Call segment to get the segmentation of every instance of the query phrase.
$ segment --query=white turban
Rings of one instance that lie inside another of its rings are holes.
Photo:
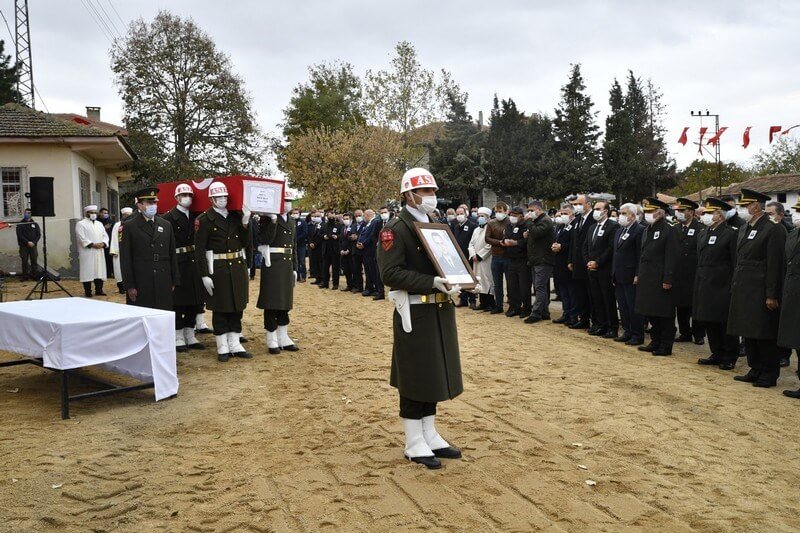
[[[491,210],[487,207],[479,207],[477,211],[479,215],[491,216]]]
[[[125,207],[121,209],[121,214],[124,215],[130,215],[133,211],[134,210],[130,207]]]
[[[92,211],[97,211],[98,209],[99,208],[95,205],[88,205],[84,207],[84,213]]]

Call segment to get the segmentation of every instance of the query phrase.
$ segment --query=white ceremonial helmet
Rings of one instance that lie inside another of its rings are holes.
[[[177,185],[174,194],[175,198],[176,197],[181,194],[189,194],[194,195],[193,190],[191,186],[187,184],[183,183]]]
[[[409,191],[422,188],[433,188],[438,190],[438,186],[432,174],[427,169],[417,167],[419,168],[413,168],[405,172],[402,178],[400,192],[402,194]]]
[[[228,192],[227,188],[225,184],[220,182],[213,182],[209,187],[209,192],[208,194],[209,198],[224,196],[228,196]]]

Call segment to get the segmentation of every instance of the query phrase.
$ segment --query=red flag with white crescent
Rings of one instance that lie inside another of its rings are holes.
[[[713,137],[708,140],[707,144],[713,145],[716,146],[719,141],[721,136],[728,128],[726,127],[721,127]]]
[[[743,143],[742,147],[745,149],[749,146],[750,142],[750,131],[752,127],[748,126],[745,130],[743,136]]]
[[[683,145],[685,146],[688,140],[687,133],[687,131],[691,128],[687,127],[684,127],[682,133],[679,138],[678,143]]]
[[[702,145],[703,139],[708,129],[707,127],[701,127],[700,130],[700,136],[698,146],[698,153],[702,155]]]
[[[775,134],[780,132],[783,128],[780,126],[771,126],[769,130],[769,142],[770,144],[773,140]]]

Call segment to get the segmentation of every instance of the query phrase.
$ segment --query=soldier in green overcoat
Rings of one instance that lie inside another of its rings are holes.
[[[228,191],[224,183],[214,182],[209,187],[209,195],[213,206],[197,217],[195,221],[195,255],[202,282],[208,294],[207,305],[212,311],[212,324],[216,342],[219,361],[226,362],[230,356],[250,358],[250,354],[245,351],[240,342],[243,312],[248,303],[249,277],[245,256],[245,249],[250,241],[249,221],[251,212],[244,206],[242,213],[227,210]]]
[[[780,299],[785,265],[784,254],[786,231],[782,225],[774,224],[764,212],[765,203],[770,200],[770,196],[748,189],[742,189],[737,205],[738,216],[745,222],[738,230],[737,243],[737,262],[733,277],[728,322],[728,334],[743,337],[750,369],[746,375],[733,377],[738,381],[750,382],[757,387],[775,387],[780,371],[777,343]]]
[[[291,199],[286,197],[284,203],[284,214],[261,216],[259,220],[260,247],[264,260],[261,268],[260,287],[257,307],[264,310],[264,324],[267,331],[266,342],[269,353],[278,354],[281,350],[298,351],[299,349],[288,335],[289,313],[293,306],[293,291],[297,278],[297,266],[298,262],[295,239],[296,223],[288,216],[291,209]]]
[[[679,335],[674,342],[694,342],[699,345],[704,343],[705,331],[701,323],[692,320],[692,311],[694,284],[697,267],[697,248],[698,238],[703,227],[695,217],[695,213],[699,205],[688,198],[676,198],[675,217],[678,222],[675,227],[678,240],[679,253],[674,278],[673,294],[676,311]]]
[[[461,451],[447,443],[438,433],[435,427],[436,402],[456,398],[463,390],[454,305],[450,297],[459,294],[460,286],[451,287],[437,273],[414,229],[414,222],[434,222],[429,216],[437,206],[436,191],[438,187],[430,172],[420,167],[405,172],[401,182],[401,193],[406,204],[398,216],[388,222],[378,235],[378,260],[382,281],[391,288],[390,299],[395,302],[396,310],[393,315],[393,348],[390,384],[400,391],[400,412],[406,437],[405,456],[410,460],[434,469],[442,467],[439,458],[461,458]]]
[[[778,346],[797,350],[800,355],[800,197],[797,202],[792,208],[792,221],[794,228],[787,238],[785,247],[786,267],[786,275],[784,283],[778,334]],[[787,390],[783,392],[784,395],[795,398],[800,398],[800,391]],[[800,367],[797,372],[800,376]]]

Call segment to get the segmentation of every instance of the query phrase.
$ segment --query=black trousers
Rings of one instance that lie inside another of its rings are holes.
[[[400,417],[402,418],[419,420],[425,417],[435,415],[437,403],[435,402],[422,402],[410,399],[400,396],[399,402],[400,404]]]
[[[599,328],[606,329],[618,329],[619,323],[617,312],[615,295],[610,270],[606,272],[602,271],[589,272],[589,288],[591,297],[590,299],[593,311],[594,325]]]
[[[527,264],[527,258],[515,258],[509,260],[507,280],[509,310],[518,311],[525,316],[530,314],[532,305],[531,300],[531,288],[532,284],[530,268]]]
[[[94,282],[95,290],[95,294],[103,292],[103,288],[104,282],[102,279],[95,279]],[[91,290],[92,282],[83,282],[84,291],[86,296],[91,296]]]
[[[704,322],[702,325],[708,337],[709,346],[712,357],[726,363],[736,363],[739,356],[739,342],[738,337],[726,335],[727,323],[720,323]]]
[[[479,306],[481,309],[486,308],[493,309],[495,306],[494,296],[491,294],[487,294],[481,293],[478,295],[479,299]]]
[[[352,257],[353,270],[352,279],[352,288],[357,289],[359,292],[364,290],[364,278],[363,274],[364,270],[364,254],[354,254]]]
[[[363,256],[363,261],[365,277],[364,291],[371,293],[376,292],[377,263],[375,255],[367,254]]]
[[[19,254],[21,259],[22,277],[33,277],[37,272],[38,268],[37,264],[38,256],[38,250],[37,246],[32,247],[22,246],[19,249]]]
[[[323,284],[335,287],[338,287],[339,283],[341,267],[341,257],[338,248],[332,252],[326,252],[324,255],[324,260],[321,279]]]
[[[591,312],[591,308],[588,284],[588,280],[584,279],[577,279],[573,278],[572,283],[573,283],[574,293],[575,314],[580,322],[588,323]]]
[[[322,253],[318,246],[313,249],[309,248],[309,263],[310,277],[321,280],[322,272]]]
[[[669,318],[657,317],[646,317],[651,325],[651,343],[654,348],[671,351],[674,341],[676,330],[674,316]]]
[[[201,312],[202,306],[198,305],[175,305],[173,308],[175,315],[175,329],[180,330],[184,328],[190,328],[194,329],[196,321],[196,315]]]
[[[244,312],[226,312],[212,311],[212,322],[213,332],[215,336],[231,333],[241,333],[242,329],[241,320]]]
[[[686,307],[679,307],[676,309],[677,313],[678,331],[681,336],[687,336],[691,337],[696,341],[702,340],[706,335],[704,324],[695,320],[691,319],[692,311],[692,306]]]
[[[341,256],[341,269],[344,275],[346,286],[348,289],[353,287],[354,270],[353,261],[353,256],[350,254]]]
[[[759,381],[773,382],[778,379],[780,372],[779,362],[780,358],[775,339],[755,339],[745,338],[744,340],[748,364],[751,367],[749,373],[755,375]]]
[[[287,310],[270,310],[264,309],[264,325],[266,330],[270,332],[276,331],[278,326],[286,326],[290,324],[289,313]]]

